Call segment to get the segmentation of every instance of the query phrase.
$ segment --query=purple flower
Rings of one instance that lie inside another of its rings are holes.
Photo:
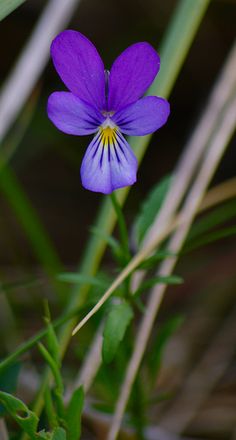
[[[48,116],[58,129],[68,134],[77,135],[85,135],[96,133],[86,152],[82,162],[81,171],[82,186],[92,191],[108,194],[114,190],[126,186],[131,185],[136,182],[137,160],[129,145],[122,134],[142,136],[153,132],[165,124],[169,114],[169,104],[165,99],[153,96],[141,98],[159,71],[160,61],[158,54],[148,43],[144,42],[134,44],[126,49],[114,62],[109,73],[104,68],[103,62],[94,45],[84,36],[78,32],[71,30],[66,30],[59,34],[51,44],[51,54],[54,65],[60,77],[69,90],[68,92],[55,92],[50,95],[48,102]]]

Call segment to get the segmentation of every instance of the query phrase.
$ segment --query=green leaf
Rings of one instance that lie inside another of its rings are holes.
[[[142,242],[148,230],[152,224],[157,215],[166,196],[172,182],[172,176],[166,176],[159,182],[154,186],[143,203],[141,207],[141,211],[136,220],[134,226],[135,234],[137,242],[138,243]]]
[[[36,436],[37,440],[41,439],[39,440],[50,440],[52,436],[52,434],[49,434],[51,433],[44,431],[46,430],[41,430],[41,431],[37,433],[37,438]]]
[[[52,397],[52,393],[50,388],[48,387],[45,388],[44,399],[45,411],[47,416],[49,428],[53,429],[59,426],[58,414],[57,413],[54,403],[55,403]]]
[[[99,237],[107,243],[111,248],[115,254],[119,254],[121,251],[119,242],[113,237],[96,227],[91,227],[90,230],[91,232]]]
[[[0,400],[3,404],[8,412],[25,432],[29,435],[30,439],[36,439],[36,434],[37,430],[38,422],[39,421],[37,416],[34,412],[30,411],[28,407],[19,399],[7,393],[0,391]]]
[[[182,324],[184,320],[183,316],[178,315],[178,316],[173,317],[163,324],[159,330],[156,338],[151,348],[151,352],[149,358],[149,366],[151,378],[152,381],[155,381],[158,371],[160,367],[161,361],[163,354],[163,352],[169,340],[173,334]]]
[[[42,283],[42,279],[30,278],[25,280],[13,282],[0,283],[0,294],[10,292],[16,289],[28,288]]]
[[[94,286],[98,287],[107,288],[107,283],[103,280],[97,277],[90,276],[77,273],[71,273],[62,273],[57,276],[57,279],[64,282],[76,284],[82,284]]]
[[[66,433],[64,429],[60,427],[58,427],[53,431],[52,435],[51,440],[66,440],[67,438]],[[78,438],[79,440],[79,437]]]
[[[61,376],[60,371],[57,364],[48,351],[41,342],[40,344],[39,342],[38,347],[43,357],[49,366],[51,370],[54,377],[55,382],[57,389],[59,395],[62,396],[63,394],[64,387],[63,386],[63,382]]]
[[[47,233],[29,199],[22,186],[9,165],[5,164],[2,167],[1,156],[0,158],[0,190],[4,195],[13,209],[15,217],[16,217],[23,228],[30,242],[37,257],[45,271],[49,276],[62,300],[65,298],[65,289],[55,281],[55,274],[62,271],[63,267],[55,250],[50,238]]]
[[[103,335],[103,344],[102,351],[103,361],[107,363],[113,359],[115,355],[119,345],[123,338],[126,330],[133,316],[133,311],[129,304],[125,302],[113,305],[108,315],[105,325]]]
[[[159,250],[150,257],[149,257],[141,263],[138,267],[140,269],[150,269],[156,266],[158,262],[177,255],[177,254],[174,253],[163,249],[164,250]]]
[[[48,330],[47,335],[47,340],[48,350],[55,362],[59,369],[61,367],[60,354],[60,349],[56,333],[54,328],[51,322],[50,310],[49,309],[48,302],[46,302],[45,305],[45,309],[46,315],[45,320],[47,327]]]
[[[0,390],[5,392],[12,393],[15,391],[17,385],[17,381],[20,369],[20,363],[15,363],[7,368],[7,369],[0,372]],[[0,407],[0,417],[5,413],[4,408],[1,404]]]
[[[23,3],[24,3],[25,0],[1,0],[0,3],[0,21],[12,12]]]
[[[75,391],[74,392],[72,396],[66,411],[66,417],[65,417],[67,424],[68,440],[77,440],[80,438],[81,432],[81,417],[84,401],[84,394],[82,386]]]
[[[235,217],[236,217],[236,200],[234,199],[213,210],[213,211],[206,215],[195,223],[191,229],[189,233],[185,244],[187,245],[193,240],[194,240],[216,226],[217,226]]]
[[[157,276],[143,282],[140,286],[134,293],[135,297],[136,296],[140,295],[143,291],[150,289],[152,287],[157,284],[176,285],[183,283],[183,279],[181,277],[174,275],[170,275],[172,276]]]
[[[221,239],[236,235],[236,226],[231,226],[233,227],[228,227],[218,231],[216,231],[209,233],[205,236],[192,241],[188,245],[184,246],[183,251],[180,253],[185,253],[196,249],[203,246],[214,242]]]

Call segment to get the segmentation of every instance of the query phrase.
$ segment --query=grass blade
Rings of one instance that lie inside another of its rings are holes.
[[[0,21],[3,19],[17,8],[23,3],[26,1],[24,0],[1,0],[0,5]]]

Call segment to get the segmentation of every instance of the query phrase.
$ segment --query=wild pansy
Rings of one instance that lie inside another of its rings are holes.
[[[68,134],[75,135],[86,135],[96,133],[86,152],[82,162],[81,171],[82,186],[92,191],[108,194],[114,190],[135,183],[137,170],[137,160],[129,145],[122,134],[141,136],[154,132],[166,122],[169,114],[169,104],[165,99],[154,96],[141,97],[153,81],[159,70],[160,60],[158,55],[151,45],[145,42],[136,43],[127,48],[114,62],[110,71],[105,70],[103,62],[94,45],[84,36],[80,33],[72,30],[65,30],[54,39],[51,46],[51,54],[54,65],[60,77],[70,91],[53,92],[48,99],[48,116],[58,129]]]

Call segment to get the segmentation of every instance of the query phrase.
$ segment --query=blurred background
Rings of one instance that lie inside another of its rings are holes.
[[[231,237],[212,244],[183,256],[175,271],[185,279],[184,285],[171,289],[162,307],[160,320],[164,322],[167,317],[180,314],[184,316],[184,321],[167,346],[157,384],[159,394],[166,392],[177,399],[177,406],[172,408],[172,400],[158,403],[149,417],[154,421],[177,432],[176,421],[187,408],[181,405],[181,393],[186,380],[197,367],[203,374],[203,387],[219,365],[223,367],[222,373],[206,396],[204,403],[189,425],[180,430],[185,432],[186,438],[212,440],[236,440],[236,369],[234,344],[236,337],[236,325],[227,322],[236,299],[236,239]],[[11,148],[12,136],[17,136],[26,118],[28,122],[10,162],[17,176],[50,236],[62,261],[69,270],[75,270],[82,254],[91,227],[103,196],[84,190],[80,182],[80,164],[90,138],[68,136],[58,131],[47,118],[46,110],[47,98],[52,91],[65,89],[50,61],[37,84],[20,119],[9,133],[4,142],[4,149]],[[231,47],[236,33],[236,0],[212,0],[169,99],[171,107],[171,113],[168,123],[153,136],[138,175],[138,182],[132,189],[125,207],[125,213],[129,226],[134,218],[144,197],[155,183],[167,174],[171,173],[206,103],[207,98]],[[79,31],[91,39],[98,49],[108,69],[121,51],[134,42],[147,41],[158,50],[171,16],[177,4],[176,0],[81,0],[75,14],[68,27]],[[37,307],[43,296],[55,300],[51,288],[45,281],[32,248],[7,199],[0,190],[0,274],[3,282],[16,282],[36,273],[43,283],[33,290],[19,287],[13,292],[11,298],[13,310],[19,315],[24,338],[42,326],[41,315]],[[0,29],[0,81],[3,85],[47,2],[40,0],[29,0],[1,22]],[[235,137],[231,142],[214,179],[215,184],[235,176],[236,164],[236,142]],[[11,322],[11,312],[7,311],[7,306],[1,298],[1,332],[6,333],[6,321]],[[199,385],[195,376],[186,392],[194,399],[192,392]],[[2,348],[2,352],[12,346],[8,337]],[[104,260],[107,267],[111,265],[109,252]],[[206,348],[210,358],[205,359]],[[16,346],[15,333],[12,340]],[[217,339],[222,329],[221,339]]]

